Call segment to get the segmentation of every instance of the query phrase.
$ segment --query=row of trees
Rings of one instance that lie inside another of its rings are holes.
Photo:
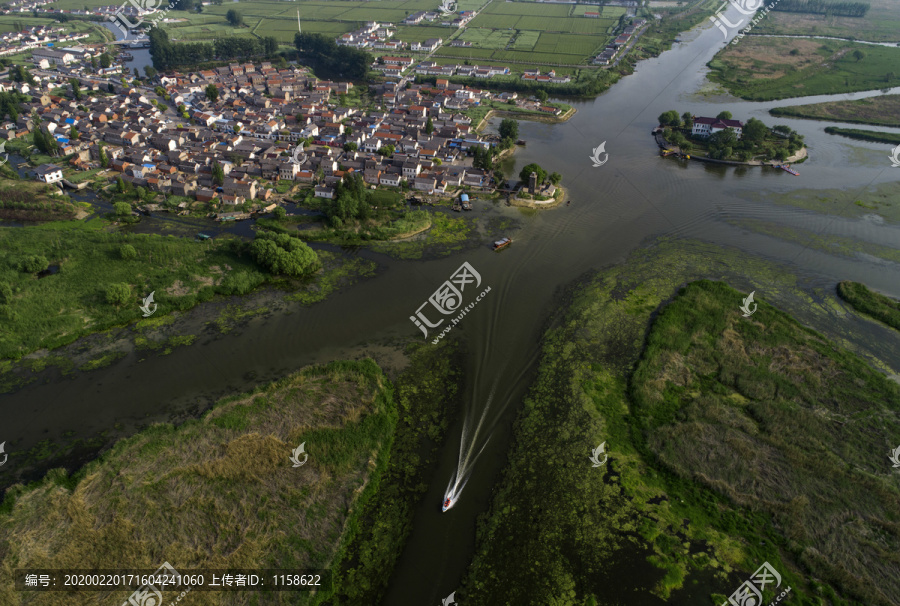
[[[319,77],[329,79],[336,79],[340,78],[360,81],[366,78],[370,66],[373,60],[371,55],[364,51],[347,46],[337,45],[333,38],[313,33],[296,33],[294,42],[300,57],[311,65]]]
[[[864,17],[867,13],[870,7],[869,3],[859,2],[838,1],[828,0],[781,0],[775,4],[772,10],[778,11],[835,16],[858,17]]]
[[[11,121],[15,122],[18,118],[22,110],[20,103],[28,100],[29,96],[13,91],[8,92],[0,92],[0,117],[8,116]]]
[[[231,37],[217,38],[213,44],[205,43],[171,43],[165,30],[161,28],[152,28],[149,34],[151,55],[155,69],[163,70],[186,66],[193,66],[215,60],[248,60],[254,57],[274,57],[278,51],[278,43],[274,37],[253,38]]]

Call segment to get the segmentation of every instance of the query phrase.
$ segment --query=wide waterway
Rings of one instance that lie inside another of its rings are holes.
[[[245,390],[311,363],[359,355],[375,344],[422,338],[408,318],[464,260],[476,268],[491,291],[453,331],[467,342],[467,408],[479,411],[495,388],[490,421],[496,427],[456,508],[443,515],[438,505],[457,461],[461,421],[451,431],[426,496],[417,508],[410,539],[392,579],[386,605],[436,604],[455,589],[473,553],[476,515],[486,510],[509,444],[509,430],[535,366],[541,334],[559,292],[588,271],[619,263],[635,250],[661,236],[695,240],[738,249],[747,257],[761,257],[780,264],[808,290],[833,288],[835,281],[853,279],[900,298],[900,265],[880,260],[832,255],[735,225],[749,219],[894,247],[900,242],[900,227],[885,221],[837,218],[760,199],[759,193],[784,193],[799,188],[825,188],[856,192],[900,177],[887,160],[888,146],[857,142],[823,133],[828,123],[770,118],[768,107],[865,96],[861,94],[761,103],[744,102],[726,95],[702,96],[696,92],[705,84],[705,65],[725,43],[718,28],[705,27],[686,34],[672,50],[639,64],[636,71],[595,100],[576,103],[578,113],[566,124],[520,123],[520,136],[529,143],[515,155],[515,171],[531,161],[562,174],[572,205],[534,214],[501,205],[479,213],[480,217],[505,216],[518,218],[522,225],[511,248],[497,255],[486,246],[437,260],[399,261],[361,251],[381,264],[384,271],[312,307],[294,306],[255,320],[229,334],[205,337],[166,356],[130,355],[104,369],[62,377],[54,375],[2,398],[3,436],[21,450],[33,448],[40,440],[60,440],[66,431],[88,438],[104,431],[195,414],[224,394]],[[786,124],[805,135],[811,158],[799,167],[801,177],[765,168],[734,169],[660,158],[650,132],[659,114],[669,109],[713,116],[725,108],[744,121],[750,117]],[[610,160],[594,168],[589,155],[603,141]],[[900,358],[895,345],[877,352],[897,372]],[[659,604],[654,596],[629,594],[628,604]],[[850,343],[863,352],[877,346],[861,336]],[[753,284],[765,298],[767,283]],[[669,603],[698,603],[695,597]]]

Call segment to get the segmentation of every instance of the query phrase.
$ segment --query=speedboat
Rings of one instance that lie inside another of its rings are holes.
[[[445,512],[451,508],[453,504],[452,499],[448,496],[443,503],[442,508],[442,512]]]

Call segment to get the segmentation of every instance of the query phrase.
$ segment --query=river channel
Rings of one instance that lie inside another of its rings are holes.
[[[364,354],[375,345],[422,338],[408,317],[465,261],[475,267],[491,291],[453,332],[465,340],[468,406],[478,410],[495,389],[490,422],[496,426],[459,503],[448,515],[440,513],[440,499],[457,462],[460,424],[452,427],[427,493],[417,509],[411,534],[384,602],[390,606],[434,605],[455,589],[473,554],[476,517],[487,508],[510,441],[510,428],[536,364],[541,335],[562,290],[589,271],[621,263],[630,253],[660,237],[703,241],[774,261],[810,288],[833,288],[834,282],[849,278],[900,298],[900,265],[875,259],[841,257],[738,227],[739,220],[756,220],[890,246],[900,244],[900,226],[886,222],[831,217],[803,209],[761,201],[758,193],[781,194],[797,188],[828,188],[852,192],[896,180],[900,173],[887,159],[890,146],[859,142],[824,134],[825,123],[777,118],[806,137],[811,158],[801,165],[799,178],[770,168],[739,169],[659,158],[651,132],[661,112],[672,109],[713,116],[725,108],[742,121],[754,116],[774,125],[769,107],[878,95],[881,91],[763,103],[741,101],[726,94],[702,95],[707,63],[726,42],[718,29],[705,26],[682,35],[682,41],[659,57],[641,62],[634,73],[594,100],[574,103],[578,112],[561,125],[520,121],[520,135],[528,144],[515,153],[514,171],[532,161],[561,174],[572,205],[533,214],[500,205],[477,213],[483,217],[512,217],[519,221],[513,246],[498,255],[485,246],[441,259],[401,261],[361,251],[382,266],[378,276],[355,284],[311,307],[296,305],[254,320],[227,334],[210,336],[164,356],[130,355],[101,370],[49,377],[2,398],[4,438],[15,436],[16,449],[30,449],[42,440],[60,439],[66,431],[82,436],[195,414],[224,394],[246,390],[308,364]],[[604,141],[609,160],[596,168],[588,157]],[[630,598],[629,604],[659,604],[658,598]],[[896,373],[900,363],[896,350],[888,362]],[[764,295],[766,283],[754,285]],[[862,337],[855,347],[866,349]]]

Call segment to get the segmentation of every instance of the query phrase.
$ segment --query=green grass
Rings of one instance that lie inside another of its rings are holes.
[[[772,563],[792,588],[791,603],[843,605],[892,605],[900,584],[892,555],[900,546],[896,507],[900,486],[885,454],[900,429],[900,388],[860,360],[761,300],[752,319],[743,318],[737,308],[744,295],[721,283],[694,281],[667,302],[681,281],[701,273],[726,274],[731,252],[721,249],[689,252],[664,243],[662,249],[639,254],[623,266],[598,273],[570,291],[566,307],[545,335],[538,373],[516,422],[508,466],[494,489],[490,510],[479,522],[474,557],[457,597],[464,604],[589,604],[610,602],[609,589],[614,584],[617,596],[635,596],[617,603],[650,602],[649,593],[682,603],[719,604],[764,561]],[[610,458],[603,469],[592,468],[587,455],[603,440]],[[772,271],[757,264],[741,270],[759,277]],[[696,592],[697,581],[711,589],[708,600]]]
[[[900,134],[896,133],[882,132],[857,129],[849,129],[834,127],[826,127],[825,132],[829,134],[833,134],[859,140],[874,142],[900,145]]]
[[[0,584],[0,603],[14,605],[27,603],[24,594],[14,592],[9,564],[77,568],[87,564],[101,568],[155,568],[166,560],[182,572],[194,568],[330,568],[340,560],[344,544],[358,535],[359,513],[377,491],[387,466],[400,416],[391,387],[374,361],[368,360],[308,368],[253,392],[223,399],[201,418],[178,425],[156,425],[119,443],[72,478],[62,470],[53,470],[40,482],[10,490],[0,510],[0,539],[6,546]],[[304,467],[293,468],[288,455],[303,441],[309,457]],[[324,594],[292,593],[291,604],[320,604]],[[253,599],[256,604],[283,604],[282,595],[262,592]],[[112,599],[111,594],[80,593],[69,598],[81,602]],[[199,604],[213,604],[203,594],[192,596]],[[237,603],[228,598],[217,597],[215,603]],[[120,601],[129,593],[123,591],[114,596]]]
[[[770,114],[776,116],[879,125],[883,126],[900,127],[900,95],[881,95],[881,96],[849,101],[840,101],[776,108],[770,109]]]
[[[741,98],[757,101],[878,89],[889,86],[888,74],[895,73],[900,62],[900,48],[895,48],[840,41],[806,41],[758,36],[744,37],[737,46],[730,44],[708,64],[711,69],[710,78]],[[793,50],[803,48],[802,52],[795,57],[788,55]],[[854,57],[854,51],[861,51],[865,56],[860,60]]]
[[[842,281],[837,286],[837,294],[856,310],[874,318],[890,326],[896,330],[900,331],[900,302],[870,290],[865,285],[856,282]]]

